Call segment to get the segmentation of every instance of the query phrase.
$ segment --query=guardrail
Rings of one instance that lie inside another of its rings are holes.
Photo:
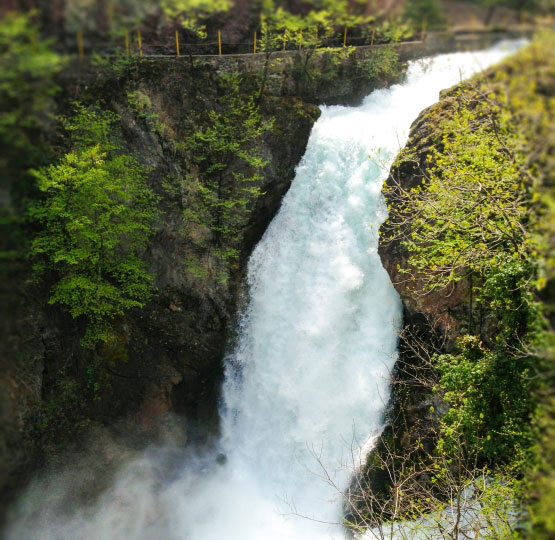
[[[179,30],[175,30],[174,34],[161,41],[159,37],[146,40],[139,30],[133,33],[125,32],[121,42],[106,46],[99,50],[95,50],[92,43],[88,43],[82,32],[76,32],[73,54],[80,57],[96,54],[103,56],[169,57],[190,56],[198,57],[231,56],[253,54],[264,54],[262,41],[258,37],[255,31],[251,42],[224,42],[220,30],[216,40],[197,43],[189,43],[182,40]],[[420,43],[436,36],[457,36],[467,34],[476,34],[531,33],[537,27],[527,26],[518,26],[477,29],[468,29],[460,28],[456,30],[434,31],[428,31],[424,23],[420,32],[412,39],[400,43]],[[384,40],[376,39],[374,31],[364,36],[349,36],[346,27],[342,36],[322,39],[318,48],[330,48],[374,46],[388,45],[392,43]],[[312,47],[303,46],[302,37],[294,43],[284,34],[282,47],[272,49],[271,52],[294,52]]]

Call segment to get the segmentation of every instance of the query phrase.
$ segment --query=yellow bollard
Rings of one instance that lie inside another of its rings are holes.
[[[137,35],[138,44],[139,50],[139,56],[141,57],[143,56],[142,45],[142,38],[140,30],[138,30]]]
[[[84,55],[84,49],[83,36],[82,31],[78,31],[76,36],[77,40],[77,45],[79,57],[82,58]]]
[[[222,49],[221,36],[221,32],[222,31],[218,30],[218,46],[219,56],[223,55],[222,54]]]
[[[422,22],[421,35],[421,41],[425,41],[426,37],[427,19],[428,18],[424,17]]]
[[[283,42],[283,48],[284,52],[286,49],[287,35],[287,31],[288,30],[284,29]]]
[[[176,55],[179,56],[180,56],[179,38],[178,30],[175,30],[175,34],[176,50]]]
[[[126,29],[125,31],[125,47],[127,56],[131,55],[130,54],[130,46],[129,33]]]
[[[345,25],[344,32],[343,46],[344,48],[346,47],[347,39],[347,28]]]
[[[255,29],[254,34],[254,40],[253,53],[256,54],[257,50],[257,33]]]

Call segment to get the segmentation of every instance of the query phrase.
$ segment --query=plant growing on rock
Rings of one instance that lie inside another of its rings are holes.
[[[218,278],[221,282],[226,280],[231,266],[235,263],[239,255],[239,233],[249,219],[251,205],[261,194],[260,183],[263,177],[261,173],[266,164],[257,145],[264,133],[272,128],[273,122],[263,119],[253,94],[244,93],[241,87],[241,77],[236,74],[225,75],[221,79],[222,94],[217,100],[216,107],[208,112],[206,117],[197,119],[192,125],[192,131],[182,146],[189,151],[197,172],[188,176],[185,187],[187,203],[184,213],[185,221],[197,227],[209,229],[213,242],[213,255],[225,265]]]
[[[145,168],[132,156],[123,153],[114,135],[113,125],[119,118],[114,114],[76,105],[76,116],[64,119],[64,124],[71,137],[72,149],[56,163],[34,172],[38,187],[44,197],[31,205],[29,217],[43,227],[32,242],[30,252],[36,273],[51,283],[49,303],[60,305],[74,317],[86,320],[86,331],[82,344],[92,348],[98,341],[105,342],[112,340],[114,320],[132,308],[141,307],[153,294],[152,279],[140,257],[147,245],[156,213],[154,209],[156,197],[147,185]]]
[[[233,5],[232,0],[161,0],[161,7],[165,15],[171,20],[179,20],[184,28],[195,34],[200,38],[206,38],[206,27],[203,23],[207,18],[214,14],[227,12]]]
[[[360,73],[365,76],[369,76],[374,79],[381,81],[387,81],[397,76],[400,71],[399,55],[394,45],[388,44],[367,52],[363,56],[357,60],[357,67]]]
[[[488,534],[494,537],[513,534],[514,516],[527,502],[527,480],[521,481],[534,468],[537,408],[545,389],[538,373],[543,370],[546,320],[537,294],[545,285],[542,257],[551,257],[544,233],[550,230],[549,197],[549,155],[552,144],[551,132],[553,72],[552,38],[542,38],[494,71],[448,91],[441,102],[420,117],[413,132],[413,151],[402,153],[385,188],[390,214],[382,239],[402,260],[397,269],[400,285],[415,301],[417,312],[426,302],[449,306],[449,311],[421,309],[436,314],[450,344],[428,354],[428,365],[434,376],[425,394],[443,406],[434,426],[424,434],[433,445],[424,460],[410,458],[406,464],[441,487],[453,470],[462,472],[461,481],[472,480],[480,470],[486,471],[487,485],[499,485],[487,500],[497,502],[506,486],[511,502],[505,512],[513,521],[501,519]],[[447,465],[438,471],[429,468],[440,457]],[[551,451],[546,447],[539,454],[541,467],[548,471],[543,457]],[[551,426],[551,419],[545,416],[538,425]],[[546,499],[537,502],[540,515]],[[552,411],[548,402],[543,411]]]

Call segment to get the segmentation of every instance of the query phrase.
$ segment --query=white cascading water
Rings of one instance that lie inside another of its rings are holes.
[[[156,480],[156,461],[147,454],[120,472],[112,487],[92,506],[65,517],[30,510],[12,525],[7,538],[114,540],[126,539],[255,540],[319,540],[341,537],[342,499],[338,490],[345,489],[370,437],[380,430],[391,370],[396,358],[397,333],[401,320],[401,304],[377,253],[378,230],[387,215],[381,189],[392,160],[406,141],[410,125],[421,110],[437,101],[440,89],[446,88],[498,61],[521,46],[522,42],[511,42],[480,53],[457,53],[411,62],[406,83],[371,93],[359,107],[323,107],[320,119],[315,123],[305,154],[279,212],[251,256],[248,270],[249,302],[241,318],[236,349],[228,358],[223,393],[221,451],[227,456],[224,464],[205,470],[192,459],[184,465],[184,474],[161,486]],[[321,478],[325,470],[331,481]]]

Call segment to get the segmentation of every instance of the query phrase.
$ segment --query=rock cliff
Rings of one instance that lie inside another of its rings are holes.
[[[223,374],[222,359],[232,337],[233,322],[241,301],[242,281],[248,256],[279,207],[305,149],[313,123],[320,113],[315,103],[355,103],[373,89],[398,80],[404,71],[403,56],[431,53],[429,47],[398,54],[393,48],[374,56],[369,50],[310,55],[281,54],[205,59],[192,58],[94,61],[75,64],[61,75],[61,111],[69,109],[71,101],[102,102],[121,117],[120,133],[126,150],[137,155],[150,170],[149,183],[160,198],[160,216],[150,245],[145,255],[158,292],[143,310],[131,311],[117,322],[117,342],[91,351],[80,346],[84,325],[48,303],[48,285],[31,282],[27,265],[14,264],[5,268],[0,288],[3,326],[0,359],[0,488],[6,501],[45,460],[62,460],[66,452],[81,449],[90,434],[109,427],[110,434],[124,435],[137,447],[161,436],[176,414],[182,443],[206,444],[218,434],[218,393]],[[221,76],[226,73],[241,73],[243,92],[255,94],[264,119],[274,119],[273,128],[256,144],[267,163],[261,187],[263,194],[249,208],[249,218],[239,233],[239,259],[226,280],[218,279],[218,261],[213,257],[214,241],[202,229],[184,231],[185,181],[196,170],[190,154],[181,144],[195,114],[216,108]],[[392,246],[381,253],[394,281],[399,247]],[[425,148],[429,128],[422,115],[412,132]],[[418,316],[419,309],[405,293],[406,321]],[[186,265],[192,258],[201,262],[203,272],[193,272]],[[145,108],[139,109],[128,97],[139,92]],[[113,456],[98,443],[108,463]],[[458,48],[456,42],[438,48]],[[484,45],[482,36],[475,46]]]

